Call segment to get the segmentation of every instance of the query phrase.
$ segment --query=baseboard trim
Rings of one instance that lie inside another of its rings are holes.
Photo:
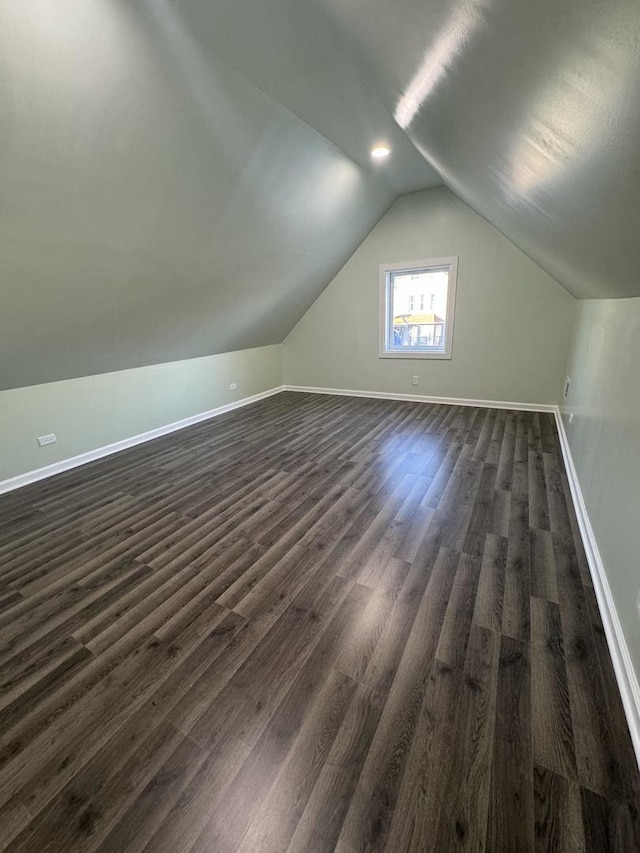
[[[640,768],[640,685],[631,658],[603,563],[581,489],[560,410],[556,406],[555,417],[571,493],[599,608],[612,661],[625,712],[638,765]]]
[[[282,392],[284,387],[280,386],[180,420],[78,455],[68,458],[38,469],[0,481],[0,495],[7,493],[121,451],[235,410]]]
[[[98,448],[4,480],[0,482],[0,495],[19,489],[31,484],[81,466],[137,445],[237,409],[282,392],[287,391],[415,402],[507,409],[529,411],[554,412],[555,406],[496,401],[417,395],[408,395],[380,392],[287,385],[282,385],[237,401],[216,408]]]
[[[352,390],[347,389],[289,385],[284,385],[282,390],[298,392],[330,395],[360,397],[378,399],[450,405],[538,412],[555,412],[557,406],[550,404],[536,404],[490,400],[406,394],[401,394],[386,392]]]

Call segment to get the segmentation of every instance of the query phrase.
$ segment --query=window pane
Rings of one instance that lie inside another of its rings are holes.
[[[432,270],[422,272],[411,271],[403,272],[395,272],[391,274],[389,347],[394,349],[417,348],[444,348],[447,304],[448,269]]]

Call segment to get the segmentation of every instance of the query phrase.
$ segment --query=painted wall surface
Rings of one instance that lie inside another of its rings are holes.
[[[171,0],[88,2],[79,0],[0,2],[0,288],[0,390],[279,343],[396,198],[381,169],[364,168],[208,47],[209,24]]]
[[[281,346],[270,346],[32,386],[0,392],[0,481],[139,434],[279,386],[282,382]],[[58,438],[57,444],[40,448],[35,438],[53,432]],[[229,384],[238,383],[238,390],[230,391]]]
[[[381,94],[418,150],[437,168],[446,184],[575,295],[584,298],[640,297],[640,244],[636,217],[640,195],[640,104],[638,99],[640,23],[637,0],[536,0],[532,2],[500,2],[496,0],[468,0],[458,3],[408,0],[317,0],[333,17],[344,36],[348,33],[354,48],[368,64],[370,81]]]
[[[544,404],[555,403],[563,376],[576,300],[486,221],[444,187],[400,197],[291,332],[284,343],[284,376],[286,384]],[[452,360],[382,359],[378,357],[379,299],[379,265],[444,257],[459,256],[456,311]],[[420,387],[411,387],[412,374],[420,376]]]
[[[589,515],[636,672],[640,674],[640,561],[637,530],[640,517],[640,385],[638,369],[640,362],[640,298],[586,301],[580,302],[567,374],[573,378],[568,399],[563,405],[563,418],[573,458]],[[574,414],[573,424],[569,427],[569,412]]]

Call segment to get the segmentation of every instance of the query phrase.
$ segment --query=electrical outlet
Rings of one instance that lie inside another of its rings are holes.
[[[420,385],[420,376],[418,375],[413,375],[412,378],[411,382],[412,386],[416,386]]]
[[[574,413],[570,413],[569,416],[569,426],[571,426],[573,425],[574,417]]]
[[[568,398],[571,382],[571,377],[567,376],[565,381],[564,392],[564,398],[566,399]]]
[[[229,385],[229,389],[232,391],[237,390],[238,386],[237,383],[234,382]]]
[[[57,439],[56,435],[54,433],[48,434],[37,438],[38,446],[42,447],[56,443]]]

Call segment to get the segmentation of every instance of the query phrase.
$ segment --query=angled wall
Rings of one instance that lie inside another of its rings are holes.
[[[540,404],[554,404],[561,386],[576,300],[486,221],[445,188],[436,188],[400,197],[287,337],[284,346],[284,372],[285,384]],[[453,352],[452,360],[382,359],[378,357],[379,265],[459,255],[459,264]],[[411,386],[411,375],[420,375],[420,387]]]
[[[370,67],[370,79],[416,147],[438,171],[445,183],[578,298],[640,297],[640,243],[637,236],[637,212],[640,199],[640,101],[637,94],[640,71],[640,17],[636,0],[503,2],[472,0],[456,3],[401,0],[319,0]]]
[[[0,280],[3,284],[0,317],[0,390],[279,343],[397,195],[380,174],[364,168],[210,50],[197,23],[171,0],[62,0],[0,4],[0,195]]]

